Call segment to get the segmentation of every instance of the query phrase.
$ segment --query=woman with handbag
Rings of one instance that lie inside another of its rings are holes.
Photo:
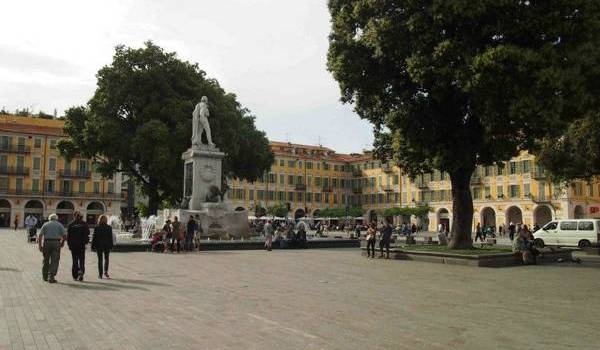
[[[106,215],[101,215],[99,219],[99,225],[94,229],[94,233],[92,241],[92,250],[97,252],[99,277],[101,280],[103,276],[110,280],[108,272],[109,264],[109,258],[110,252],[114,245],[114,240],[112,228],[111,226],[107,224],[107,219]]]
[[[377,233],[375,223],[372,223],[367,231],[366,241],[367,239],[367,257],[369,257],[374,258],[375,254],[375,250],[376,234]]]

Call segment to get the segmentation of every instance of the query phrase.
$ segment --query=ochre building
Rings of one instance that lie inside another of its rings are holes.
[[[90,159],[76,158],[68,161],[60,155],[56,146],[59,140],[66,137],[63,131],[64,121],[60,120],[8,115],[0,115],[0,227],[14,226],[15,220],[19,227],[23,227],[25,217],[31,214],[39,218],[46,217],[52,213],[57,213],[61,222],[66,223],[72,220],[73,212],[79,210],[91,225],[95,224],[100,214],[119,215],[121,211],[121,174],[115,174],[112,179],[104,178],[94,170],[95,166]]]
[[[231,190],[227,194],[235,208],[246,209],[252,213],[281,202],[289,204],[291,217],[312,217],[324,208],[362,207],[365,213],[364,218],[366,222],[379,220],[386,208],[428,206],[432,209],[427,218],[394,217],[395,223],[410,222],[421,224],[424,229],[434,231],[439,224],[451,225],[452,215],[451,187],[448,175],[437,171],[412,180],[397,167],[374,159],[371,152],[356,154],[340,154],[326,147],[278,142],[271,142],[271,147],[275,155],[275,162],[270,170],[260,180],[253,183],[235,180],[230,181]],[[509,222],[531,225],[542,225],[553,219],[568,218],[600,218],[600,182],[589,183],[578,181],[566,186],[551,183],[532,155],[525,152],[499,166],[479,167],[471,180],[474,209],[474,227],[478,222],[485,226],[498,226]]]

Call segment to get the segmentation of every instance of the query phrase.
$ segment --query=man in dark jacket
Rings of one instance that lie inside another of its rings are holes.
[[[72,276],[74,280],[83,281],[83,277],[85,272],[85,254],[86,244],[89,243],[89,229],[87,223],[83,219],[81,213],[77,211],[74,214],[74,220],[68,225],[67,234],[67,243],[72,255]]]
[[[384,254],[383,253],[383,249],[385,246],[386,250],[386,258],[389,259],[389,252],[392,233],[392,227],[389,222],[385,222],[384,226],[381,232],[380,249],[380,254],[379,258],[383,258]]]

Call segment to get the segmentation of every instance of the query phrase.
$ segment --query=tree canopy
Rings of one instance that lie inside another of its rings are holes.
[[[183,183],[183,162],[180,155],[191,145],[192,110],[203,95],[209,98],[210,119],[213,141],[226,155],[223,164],[223,175],[254,181],[269,169],[274,159],[264,132],[256,129],[253,116],[236,99],[235,95],[224,90],[215,79],[210,78],[195,64],[180,60],[175,53],[168,53],[151,42],[146,42],[143,48],[117,47],[111,64],[101,68],[97,74],[97,89],[87,105],[74,107],[66,111],[65,131],[71,137],[59,143],[59,149],[67,158],[79,155],[95,159],[101,172],[108,176],[120,170],[134,179],[149,198],[149,212],[154,213],[163,199],[172,205],[181,199]]]
[[[430,206],[420,206],[416,207],[400,207],[388,208],[382,211],[384,216],[410,216],[414,215],[415,217],[422,218],[426,217],[431,210]]]
[[[453,215],[450,246],[454,248],[470,247],[473,212],[470,177],[477,165],[489,165],[507,160],[522,150],[540,151],[540,140],[559,134],[564,122],[597,110],[600,2],[582,0],[535,1],[481,0],[409,0],[405,1],[329,0],[332,23],[327,67],[341,86],[342,102],[354,104],[357,113],[374,124],[376,155],[382,159],[393,158],[411,176],[435,169],[448,172],[452,183]]]

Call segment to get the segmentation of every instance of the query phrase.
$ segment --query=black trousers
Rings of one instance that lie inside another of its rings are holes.
[[[374,257],[375,255],[375,239],[372,239],[367,241],[367,254],[368,258],[369,256]],[[371,254],[370,252],[370,248],[372,252]]]
[[[108,272],[109,264],[109,258],[110,250],[97,250],[98,266],[99,275],[103,275],[103,273],[107,273]],[[103,260],[104,262],[104,267],[103,264]]]
[[[82,249],[77,249],[71,250],[72,260],[72,276],[75,280],[79,275],[79,274],[83,275],[85,272],[85,248],[80,248]]]
[[[379,246],[380,248],[380,255],[383,256],[383,252],[384,246],[386,249],[386,253],[389,258],[390,240],[388,239],[382,239],[380,242]]]

